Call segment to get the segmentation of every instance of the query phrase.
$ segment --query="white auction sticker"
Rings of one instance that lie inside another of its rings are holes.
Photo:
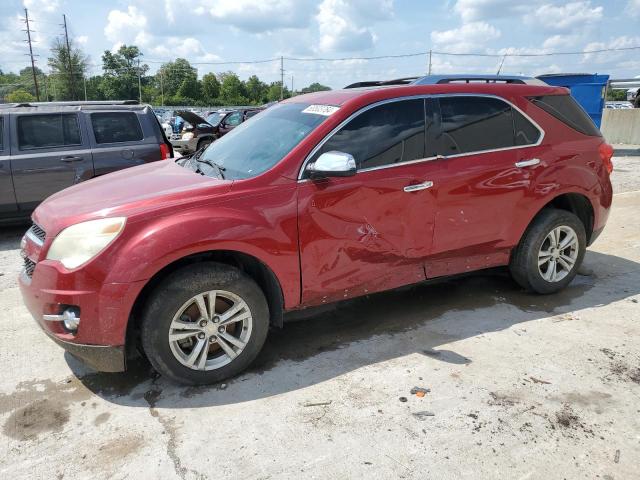
[[[301,112],[304,113],[309,113],[321,115],[325,116],[329,116],[339,110],[339,107],[335,106],[327,105],[310,105]]]

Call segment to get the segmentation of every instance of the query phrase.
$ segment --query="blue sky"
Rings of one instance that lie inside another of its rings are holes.
[[[257,64],[211,65],[215,62],[258,60],[283,56],[301,58],[334,58],[391,55],[428,51],[495,54],[546,53],[640,46],[640,0],[583,0],[566,2],[551,0],[438,0],[285,0],[2,0],[0,7],[0,68],[4,71],[16,71],[27,65],[25,37],[21,20],[24,7],[29,8],[39,65],[45,69],[50,41],[61,32],[62,13],[66,14],[71,35],[90,57],[90,74],[100,73],[101,53],[123,43],[139,45],[152,72],[164,61],[180,56],[198,64],[198,73],[233,70],[243,78],[255,73],[268,82],[279,79],[279,62]],[[358,80],[402,77],[427,73],[427,55],[406,58],[320,62],[285,61],[286,82],[298,88],[315,80],[336,88]],[[505,57],[502,73],[533,74],[564,72],[608,73],[617,78],[640,75],[640,50],[621,52],[541,57]],[[501,57],[468,57],[433,55],[431,70],[435,73],[469,72],[496,73]]]

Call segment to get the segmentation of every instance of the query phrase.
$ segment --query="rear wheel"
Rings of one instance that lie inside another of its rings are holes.
[[[586,235],[584,226],[578,217],[568,211],[553,209],[542,211],[536,218],[525,233],[519,244],[513,252],[510,264],[510,270],[513,277],[523,288],[542,294],[547,294],[556,292],[566,287],[574,278],[583,260],[586,248]]]
[[[147,357],[159,373],[181,383],[192,384],[204,384],[216,382],[237,374],[249,366],[262,348],[268,332],[269,314],[266,299],[257,284],[243,272],[231,266],[210,262],[185,267],[167,278],[153,293],[143,315],[142,326],[142,344]]]

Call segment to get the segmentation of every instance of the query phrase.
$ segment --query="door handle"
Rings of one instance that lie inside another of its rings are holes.
[[[427,181],[425,182],[420,184],[416,184],[410,185],[404,187],[404,192],[408,192],[408,193],[426,189],[430,188],[434,185],[432,181]]]
[[[83,157],[77,156],[65,156],[61,158],[60,161],[67,163],[82,161],[83,159]]]
[[[515,167],[521,168],[538,165],[541,162],[540,159],[534,158],[532,159],[519,161],[515,163]]]

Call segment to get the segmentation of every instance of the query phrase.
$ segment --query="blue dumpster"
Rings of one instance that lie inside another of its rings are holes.
[[[606,91],[606,86],[609,79],[609,75],[585,74],[549,74],[538,76],[537,78],[552,86],[560,86],[570,89],[571,94],[590,116],[599,129],[601,125],[602,113],[604,108]]]

